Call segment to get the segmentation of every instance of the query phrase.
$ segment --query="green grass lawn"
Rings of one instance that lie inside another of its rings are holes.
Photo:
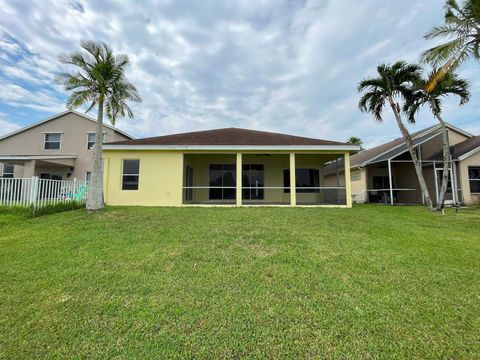
[[[480,210],[448,211],[446,216],[430,213],[421,207],[363,206],[348,209],[280,208],[109,208],[100,214],[87,214],[83,209],[30,219],[0,213],[0,358],[226,358],[420,358],[480,358]]]

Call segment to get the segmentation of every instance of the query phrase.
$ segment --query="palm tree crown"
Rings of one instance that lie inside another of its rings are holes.
[[[64,86],[65,90],[71,91],[67,104],[67,108],[77,108],[87,103],[89,104],[87,111],[88,112],[94,108],[101,102],[105,104],[105,110],[107,117],[114,126],[117,117],[133,117],[132,111],[126,101],[141,102],[141,99],[135,87],[126,79],[125,70],[129,63],[129,58],[125,55],[114,55],[112,50],[107,44],[90,41],[81,42],[81,46],[84,51],[64,54],[60,56],[60,61],[65,64],[75,66],[79,69],[73,73],[63,72],[58,75],[57,82]]]
[[[376,121],[383,122],[382,113],[385,106],[385,102],[399,97],[404,98],[408,97],[412,90],[411,86],[421,78],[421,67],[415,64],[408,64],[402,61],[399,61],[391,65],[382,64],[377,67],[378,77],[365,79],[360,82],[357,88],[359,92],[365,92],[358,103],[361,111],[369,112],[373,114]]]
[[[434,27],[430,32],[425,35],[426,39],[444,38],[447,41],[426,51],[422,55],[422,59],[426,62],[436,67],[441,66],[434,74],[426,84],[426,91],[430,92],[447,72],[451,71],[467,58],[472,57],[480,61],[480,0],[465,0],[461,6],[454,0],[447,0],[445,8],[445,22],[443,25]]]
[[[463,105],[470,100],[469,84],[466,80],[459,78],[457,74],[453,73],[446,73],[444,77],[439,81],[434,89],[429,93],[425,91],[425,86],[432,77],[433,75],[437,73],[437,70],[433,70],[429,75],[427,79],[419,79],[414,85],[414,91],[407,97],[403,109],[407,117],[409,122],[414,123],[416,114],[423,105],[428,105],[435,116],[439,116],[442,111],[442,98],[446,97],[453,94],[459,98],[459,105]]]

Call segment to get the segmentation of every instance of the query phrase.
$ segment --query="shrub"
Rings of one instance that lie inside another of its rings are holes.
[[[84,208],[85,204],[74,201],[67,202],[54,204],[48,204],[40,208],[35,208],[32,206],[26,207],[14,206],[10,207],[0,206],[0,215],[4,221],[0,222],[9,222],[16,218],[32,218],[36,217],[55,213],[60,212],[74,210]]]

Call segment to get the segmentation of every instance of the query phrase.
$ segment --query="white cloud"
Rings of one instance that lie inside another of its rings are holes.
[[[232,126],[270,130],[322,138],[342,140],[354,135],[361,136],[369,146],[398,136],[398,131],[388,111],[383,125],[376,125],[369,115],[360,113],[357,106],[356,84],[364,77],[374,74],[376,64],[402,59],[417,61],[420,52],[431,45],[421,37],[431,26],[442,23],[443,1],[439,0],[419,3],[415,1],[387,2],[379,0],[352,1],[348,0],[238,1],[143,1],[102,2],[81,0],[45,1],[31,3],[0,0],[0,28],[6,35],[0,37],[0,44],[6,44],[4,52],[0,51],[0,99],[15,109],[24,107],[37,110],[41,113],[58,111],[63,108],[64,96],[53,83],[53,75],[59,68],[57,58],[59,53],[78,49],[81,39],[103,40],[111,44],[115,51],[128,54],[132,64],[127,76],[138,88],[143,98],[143,104],[134,106],[136,119],[118,121],[120,127],[138,136],[144,136],[209,128]],[[472,128],[472,115],[478,113],[473,101],[461,110],[447,101],[444,114],[451,122]],[[414,129],[433,124],[434,120],[426,111]],[[472,89],[472,99],[478,98],[480,91],[478,83]],[[469,64],[471,79],[477,72],[478,64]]]
[[[0,136],[7,134],[19,129],[20,127],[19,125],[7,119],[7,118],[6,114],[0,113]]]

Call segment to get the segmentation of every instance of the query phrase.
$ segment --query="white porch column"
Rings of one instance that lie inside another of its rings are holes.
[[[242,204],[242,153],[237,153],[236,156],[236,206],[241,206]]]
[[[350,164],[350,154],[351,153],[347,152],[345,153],[344,154],[344,169],[346,192],[346,206],[349,208],[353,207],[352,206],[352,198],[351,185]],[[337,175],[337,185],[338,183],[338,173]]]
[[[390,199],[391,197],[390,201],[391,205],[394,205],[393,192],[392,175],[391,161],[389,158],[388,163],[388,167],[389,179],[389,183]]]
[[[292,206],[296,206],[296,168],[295,153],[290,153],[290,158],[289,156],[290,164],[290,205]]]
[[[457,173],[456,168],[456,164],[451,156],[450,157],[451,164],[452,188],[452,193],[454,198],[454,202],[456,203],[460,203],[461,201],[459,197],[458,186]]]
[[[438,181],[436,166],[436,162],[433,162],[433,166],[434,176],[435,188],[436,202],[438,205],[439,200],[439,196]]]

